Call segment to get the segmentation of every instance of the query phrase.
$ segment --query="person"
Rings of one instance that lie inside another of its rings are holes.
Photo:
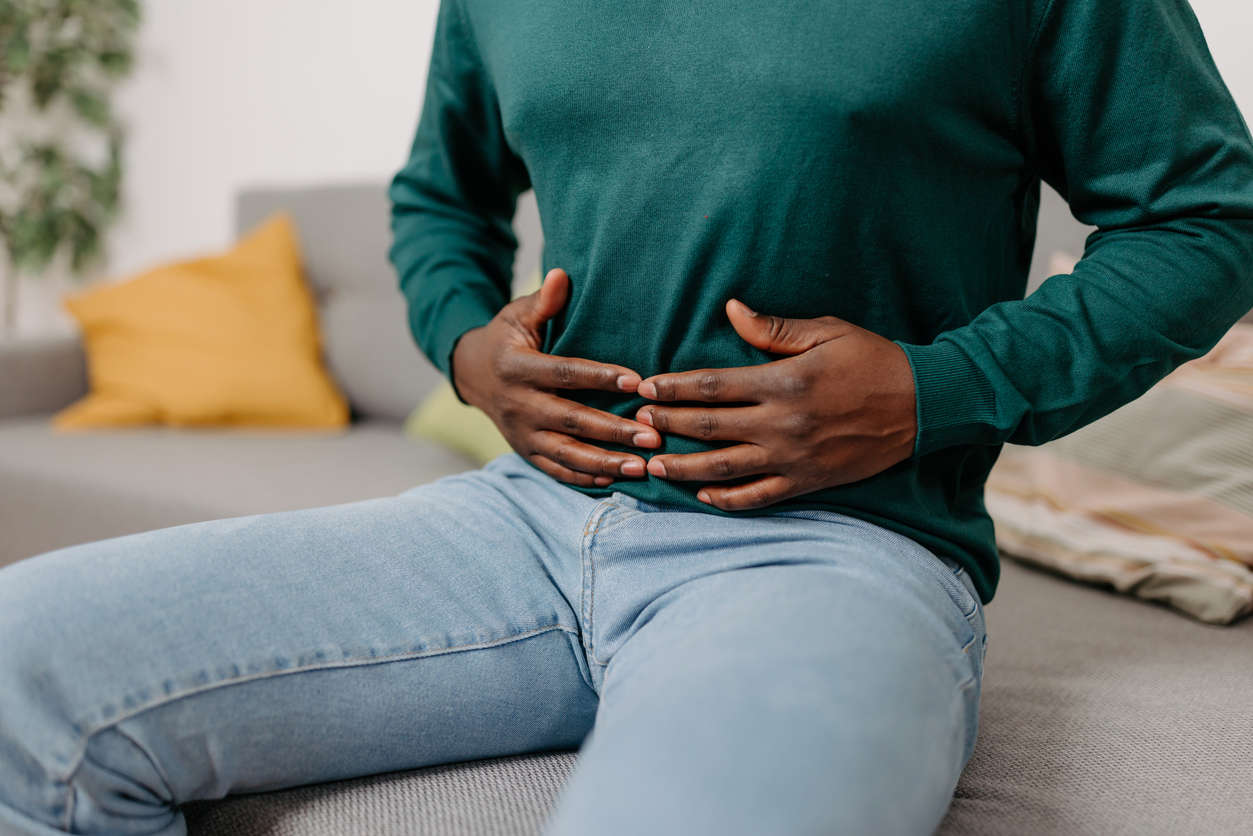
[[[579,746],[579,758],[545,826],[546,834],[923,834],[938,828],[974,747],[998,556],[981,489],[1003,443],[1045,444],[1134,399],[1180,363],[1204,354],[1253,302],[1253,143],[1185,0],[1024,0],[1006,4],[665,2],[642,4],[441,0],[421,115],[409,158],[392,182],[394,262],[416,344],[500,429],[514,450],[478,468],[389,496],[326,507],[192,523],[58,549],[0,570],[0,827],[19,833],[184,833],[179,803],[452,761]],[[1041,181],[1058,188],[1080,220],[1096,227],[1078,264],[1024,297]],[[510,300],[516,199],[533,187],[544,232],[542,288]]]

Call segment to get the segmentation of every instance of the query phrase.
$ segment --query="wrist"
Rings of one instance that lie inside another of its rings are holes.
[[[466,370],[472,366],[472,344],[477,338],[476,332],[482,331],[485,326],[477,326],[466,330],[456,338],[449,356],[449,381],[456,396],[461,403],[473,406],[477,406],[472,384],[468,385],[467,377],[473,378],[473,375],[466,375]],[[461,378],[457,375],[460,368]]]

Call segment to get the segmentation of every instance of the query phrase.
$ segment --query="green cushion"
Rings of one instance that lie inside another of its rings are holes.
[[[500,455],[509,452],[511,448],[489,417],[478,408],[461,403],[449,383],[444,381],[414,409],[405,422],[404,431],[407,436],[435,442],[464,455],[481,464],[485,464]]]

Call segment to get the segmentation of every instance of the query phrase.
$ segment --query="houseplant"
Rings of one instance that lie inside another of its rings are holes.
[[[11,333],[16,329],[18,278],[21,273],[44,270],[57,256],[63,256],[72,275],[78,275],[100,255],[102,235],[117,213],[122,172],[123,130],[111,106],[111,93],[132,68],[134,35],[141,17],[139,0],[1,0],[0,5],[0,251],[0,272],[4,272],[4,332]]]

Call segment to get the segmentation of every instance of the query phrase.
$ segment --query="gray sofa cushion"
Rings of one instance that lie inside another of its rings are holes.
[[[243,192],[237,201],[236,224],[240,234],[254,226],[271,213],[281,209],[291,213],[298,228],[305,271],[317,301],[326,366],[358,416],[402,420],[441,377],[420,352],[408,330],[406,304],[386,255],[390,242],[389,206],[384,188],[373,184],[289,189],[256,189]]]
[[[236,230],[242,234],[276,210],[288,210],[298,226],[307,276],[317,299],[325,362],[358,416],[403,420],[442,377],[421,353],[408,329],[406,303],[387,255],[391,243],[390,210],[385,184],[349,184],[313,188],[253,189],[241,193],[236,205]],[[538,262],[542,237],[533,192],[529,192],[519,202],[514,228],[520,244],[515,264],[515,284],[525,280]]]
[[[572,751],[564,751],[497,758],[431,767],[416,772],[395,773],[280,792],[240,796],[223,803],[185,804],[189,833],[222,836],[302,836],[309,834],[369,834],[375,836],[514,836],[538,833],[576,759]]]
[[[468,460],[440,446],[404,437],[396,422],[362,421],[341,432],[252,429],[227,430],[150,427],[68,432],[53,431],[47,414],[0,420],[0,565],[65,545],[171,525],[230,516],[326,505],[398,493],[408,488],[473,466]]]
[[[974,836],[1011,833],[1054,834],[1247,834],[1253,815],[1253,714],[1247,709],[1253,690],[1253,618],[1225,628],[1193,621],[1157,604],[1146,603],[1003,559],[1001,587],[987,611],[989,637],[979,739],[941,833]]]
[[[998,594],[987,609],[989,640],[978,742],[939,832],[943,836],[1130,834],[1236,834],[1248,832],[1253,813],[1253,717],[1246,708],[1253,690],[1253,619],[1224,629],[1194,622],[1164,608],[1084,585],[1006,560]],[[543,825],[539,809],[552,802],[573,765],[573,754],[561,752],[480,761],[187,805],[192,836],[266,836],[347,834],[463,836],[474,834],[536,834]]]
[[[14,416],[53,412],[68,405],[87,393],[87,374],[86,361],[81,342],[77,335],[47,335],[17,339],[0,339],[0,420]]]

